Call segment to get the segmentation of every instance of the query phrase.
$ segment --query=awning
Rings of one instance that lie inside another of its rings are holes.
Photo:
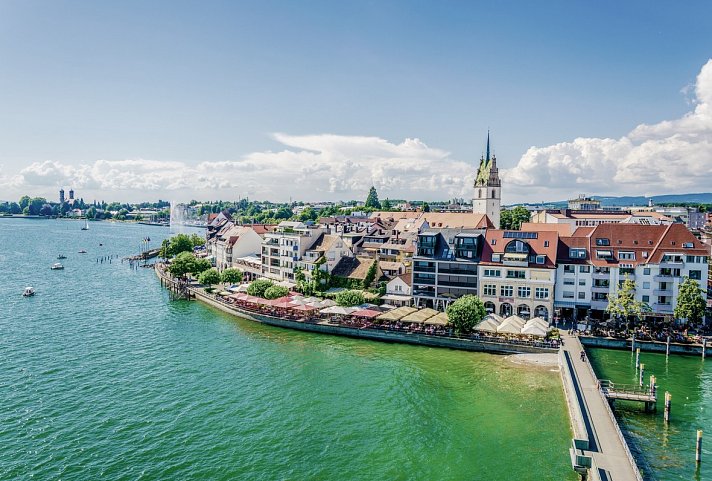
[[[412,300],[412,296],[403,295],[391,294],[387,294],[382,296],[381,297],[382,300],[401,301],[408,301]]]
[[[528,254],[522,253],[508,253],[504,254],[504,260],[510,260],[523,261],[527,259],[528,258]]]
[[[448,324],[449,322],[447,315],[445,312],[440,312],[440,313],[426,320],[425,320],[424,324],[429,325],[437,325],[444,326]]]

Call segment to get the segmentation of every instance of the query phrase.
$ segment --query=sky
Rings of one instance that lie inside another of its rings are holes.
[[[712,1],[505,1],[501,2],[335,1],[124,1],[120,2],[0,0],[0,200],[14,200],[25,194],[57,200],[59,187],[72,188],[86,201],[227,200],[242,198],[279,201],[363,200],[372,184],[382,198],[437,200],[472,197],[474,176],[489,130],[503,181],[503,203],[552,201],[587,195],[646,195],[712,191]]]

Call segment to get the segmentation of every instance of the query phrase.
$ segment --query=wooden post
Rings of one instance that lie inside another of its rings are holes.
[[[645,370],[644,367],[645,366],[642,362],[640,365],[640,369],[639,386],[643,388],[644,371]]]
[[[702,439],[703,431],[701,430],[697,430],[696,443],[696,453],[695,457],[696,461],[696,464],[700,464],[701,462],[702,446]]]
[[[665,394],[664,415],[664,420],[666,423],[669,422],[671,406],[671,399],[672,397],[670,393],[666,391]]]
[[[636,369],[638,369],[640,365],[639,356],[640,358],[640,348],[636,348],[636,358],[635,365]]]
[[[702,358],[705,359],[706,355],[706,351],[707,339],[705,338],[703,339],[702,348]]]
[[[669,335],[667,336],[666,345],[666,357],[669,356],[670,350],[670,340],[671,340]]]
[[[657,389],[656,382],[656,377],[653,375],[651,375],[650,378],[650,394],[653,396],[655,396],[656,392],[656,387]]]
[[[632,335],[631,351],[632,353],[635,349],[635,334]]]

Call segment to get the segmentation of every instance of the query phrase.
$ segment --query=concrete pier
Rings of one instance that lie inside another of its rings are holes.
[[[577,337],[563,333],[564,345],[561,350],[560,359],[562,363],[561,372],[576,438],[572,441],[571,458],[574,469],[587,479],[598,480],[642,481],[642,477],[599,383],[587,359],[581,357],[582,345]]]

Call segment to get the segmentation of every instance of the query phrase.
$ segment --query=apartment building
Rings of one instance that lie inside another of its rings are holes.
[[[325,231],[323,227],[305,224],[301,222],[283,221],[277,227],[275,231],[266,233],[261,248],[262,276],[276,280],[294,282],[294,268],[299,266],[307,250],[311,248]]]
[[[469,294],[478,295],[478,266],[485,241],[485,229],[442,228],[426,230],[418,235],[416,251],[413,258],[412,277],[412,294],[416,306],[424,306],[445,309],[449,303],[463,295]]]
[[[580,228],[569,238],[562,238],[558,261],[556,304],[562,311],[562,316],[581,318],[584,308],[592,318],[604,318],[609,296],[615,294],[626,278],[636,282],[636,299],[645,303],[651,308],[651,314],[660,317],[672,315],[677,299],[679,285],[686,276],[695,280],[704,291],[707,287],[709,247],[703,244],[681,223],[665,225],[604,224],[591,228]],[[580,293],[583,287],[579,282],[590,282],[590,299]],[[585,273],[585,266],[590,266],[590,271]]]
[[[486,310],[506,317],[515,314],[526,319],[537,316],[547,320],[552,320],[554,307],[554,293],[556,277],[556,259],[559,237],[557,231],[526,232],[490,229],[486,231],[481,260],[478,265],[479,288],[478,293],[484,304]]]

